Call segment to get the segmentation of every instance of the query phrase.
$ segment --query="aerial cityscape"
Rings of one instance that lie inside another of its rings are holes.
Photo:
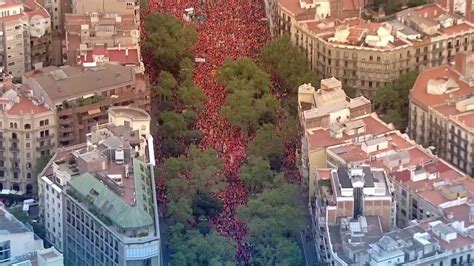
[[[251,265],[394,266],[398,265],[467,266],[474,264],[474,0],[21,0],[0,0],[0,265],[27,266],[138,266]]]

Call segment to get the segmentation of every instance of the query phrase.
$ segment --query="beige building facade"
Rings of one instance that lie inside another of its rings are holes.
[[[294,43],[301,47],[305,53],[313,69],[323,78],[335,77],[341,80],[345,85],[357,88],[359,93],[367,97],[372,97],[375,90],[380,87],[389,85],[401,75],[414,70],[420,71],[426,68],[443,65],[454,61],[455,53],[461,51],[471,51],[473,47],[474,29],[472,24],[459,15],[453,13],[439,5],[431,4],[405,10],[399,13],[391,20],[381,23],[366,21],[355,16],[351,18],[332,16],[333,10],[322,5],[314,8],[305,6],[302,1],[280,0],[274,16],[275,24],[274,31],[281,35],[288,34]]]
[[[1,111],[0,112],[0,137],[1,141],[0,150],[0,187],[4,194],[12,193],[15,194],[36,194],[36,189],[37,179],[34,172],[36,163],[42,158],[48,158],[55,152],[57,144],[56,137],[57,137],[56,118],[55,112],[36,99],[30,97],[26,94],[22,93],[19,88],[14,87],[4,91],[0,100]]]
[[[0,67],[4,73],[18,77],[33,68],[40,68],[50,63],[51,27],[51,21],[48,12],[34,0],[24,1],[2,0],[0,4]]]
[[[447,65],[427,70],[421,73],[415,83],[411,92],[410,99],[409,133],[412,138],[419,143],[434,150],[439,157],[443,158],[470,175],[474,175],[474,97],[474,75],[472,71],[474,67],[474,54],[464,52],[456,55],[455,66]]]

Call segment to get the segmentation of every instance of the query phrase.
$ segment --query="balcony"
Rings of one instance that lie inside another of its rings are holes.
[[[36,150],[39,151],[44,151],[53,149],[55,147],[54,143],[48,143],[50,144],[46,144],[42,146],[37,147]]]
[[[41,141],[48,140],[52,139],[54,136],[54,134],[48,134],[50,135],[45,135],[38,137],[37,136],[37,141]]]
[[[10,142],[18,142],[21,140],[18,138],[13,138],[11,137],[9,138]]]
[[[8,149],[11,151],[14,151],[19,152],[19,147],[17,146],[12,146]]]
[[[74,140],[74,136],[71,134],[64,136],[60,136],[59,139],[60,143],[61,142],[71,141]]]
[[[63,119],[59,119],[59,124],[62,125],[68,125],[72,123],[73,122],[73,118],[69,118],[71,117]]]
[[[11,166],[10,169],[11,172],[19,172],[22,170],[17,166]]]

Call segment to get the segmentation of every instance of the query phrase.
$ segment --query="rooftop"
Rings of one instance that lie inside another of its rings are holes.
[[[27,98],[22,98],[21,97],[20,102],[13,104],[13,105],[10,110],[7,111],[7,114],[12,115],[24,115],[31,114],[33,115],[43,113],[50,111],[50,110],[43,105],[41,105],[31,99]]]
[[[324,11],[327,12],[324,5],[313,8],[304,8],[300,5],[298,0],[279,0],[279,6],[285,9],[295,16],[296,20],[303,28],[322,40],[332,43],[335,45],[354,46],[360,48],[375,49],[384,50],[397,48],[405,46],[417,45],[418,41],[428,40],[433,37],[442,36],[458,35],[470,32],[474,32],[474,25],[460,17],[459,15],[450,13],[449,11],[436,4],[427,4],[422,6],[406,9],[401,11],[396,14],[396,19],[385,23],[374,22],[352,17],[343,19],[331,16],[331,9],[327,18],[317,15]],[[351,11],[358,10],[362,5],[362,1],[344,0],[339,8],[343,11]]]
[[[122,186],[126,189],[122,190],[125,195],[119,195],[112,190],[112,188],[90,173],[84,173],[70,181],[70,186],[76,190],[82,197],[90,200],[99,213],[107,216],[116,225],[124,229],[130,229],[153,225],[153,220],[152,215],[147,208],[148,202],[144,201],[142,195],[147,195],[149,192],[141,190],[146,181],[142,179],[142,175],[150,177],[146,172],[147,166],[135,158],[133,160],[133,173],[135,177],[131,177],[132,181]],[[132,198],[126,198],[127,194],[134,197]]]
[[[369,245],[379,240],[380,237],[383,233],[379,217],[377,216],[361,216],[358,220],[347,218],[337,218],[336,225],[328,226],[328,232],[330,237],[330,241],[334,252],[337,252],[337,256],[349,264],[355,264],[360,265],[364,264],[359,255],[367,252]]]
[[[363,122],[365,126],[363,132],[362,129],[358,135],[349,135],[344,133],[341,138],[337,138],[331,134],[330,129],[324,128],[310,129],[306,132],[310,150],[319,150],[331,146],[343,143],[355,139],[362,139],[366,136],[373,136],[378,135],[392,131],[391,127],[379,119],[375,113],[371,113],[357,118],[350,121],[358,123]],[[347,126],[347,122],[345,125]]]
[[[23,233],[31,232],[32,233],[31,229],[26,227],[23,223],[18,220],[3,207],[0,207],[0,235],[16,234]]]
[[[80,67],[65,66],[60,68],[52,66],[39,70],[35,70],[24,75],[28,79],[27,83],[37,83],[41,89],[45,92],[47,97],[51,99],[56,104],[61,103],[65,100],[70,100],[85,96],[96,94],[112,89],[129,85],[133,86],[137,82],[133,68],[124,66],[109,64],[105,64],[100,66],[88,68]]]
[[[52,111],[46,106],[36,99],[29,94],[30,88],[24,85],[4,84],[3,87],[3,92],[0,97],[0,110],[5,112],[8,115],[14,116],[31,115],[35,115],[44,113]]]

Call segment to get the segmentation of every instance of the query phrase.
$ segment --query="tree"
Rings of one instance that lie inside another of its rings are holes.
[[[184,110],[182,114],[184,120],[188,129],[192,128],[194,124],[197,120],[198,119],[198,115],[194,111],[190,110]]]
[[[33,170],[33,176],[36,177],[42,172],[47,165],[50,160],[51,160],[52,156],[50,155],[42,155],[40,158],[39,157],[35,163]]]
[[[247,224],[248,229],[247,238],[252,244],[252,262],[257,265],[272,265],[276,262],[286,265],[298,265],[302,258],[301,253],[295,240],[299,233],[303,228],[304,213],[297,199],[297,189],[296,185],[286,184],[277,188],[269,189],[258,195],[250,199],[247,206],[241,206],[237,212],[238,217]]]
[[[236,244],[230,240],[213,232],[209,234],[205,235],[196,230],[190,230],[181,224],[177,224],[171,227],[170,249],[171,253],[171,265],[235,265],[234,257],[236,250]]]
[[[164,175],[168,179],[173,179],[180,178],[185,172],[189,170],[187,163],[186,158],[182,156],[178,157],[180,158],[173,157],[169,158],[164,161],[162,166]]]
[[[271,168],[268,161],[260,157],[250,157],[241,168],[240,175],[243,182],[248,191],[252,193],[258,192],[267,187],[271,187],[275,178],[276,174]]]
[[[160,116],[162,122],[159,128],[160,133],[161,137],[166,138],[170,137],[174,138],[175,137],[179,137],[183,134],[186,129],[186,123],[184,119],[182,114],[179,114],[175,112],[163,112]]]
[[[240,128],[245,133],[256,130],[260,124],[266,120],[265,117],[276,117],[276,113],[280,107],[278,102],[272,95],[268,94],[264,95],[262,98],[258,99],[253,98],[251,92],[243,90],[238,90],[228,95],[225,103],[221,110],[221,114],[227,119],[228,119],[232,126]]]
[[[193,107],[198,110],[202,110],[204,107],[204,102],[206,98],[205,94],[201,88],[193,84],[185,86],[180,87],[180,88],[178,92],[179,98],[181,102],[184,106]]]
[[[284,85],[289,88],[291,93],[296,93],[296,89],[302,84],[307,83],[312,83],[313,86],[317,87],[319,83],[319,79],[315,73],[313,73],[309,66],[308,61],[304,53],[296,45],[292,43],[289,36],[285,35],[273,40],[263,47],[262,51],[261,62],[264,69],[271,73],[276,74],[279,80],[283,81]]]
[[[203,137],[203,133],[201,131],[197,130],[189,130],[184,133],[184,138],[187,144],[190,145],[192,144],[197,145],[199,144]]]
[[[386,123],[391,123],[398,129],[402,131],[406,129],[408,122],[409,96],[410,91],[413,86],[418,74],[415,70],[406,74],[402,75],[391,85],[380,88],[376,91],[373,100],[374,106],[376,111]]]
[[[185,149],[185,147],[182,143],[182,142],[176,139],[172,138],[166,138],[161,141],[161,148],[164,156],[167,157],[174,156],[178,156],[184,153]]]
[[[187,224],[188,222],[193,220],[192,212],[193,212],[192,208],[190,207],[190,203],[188,199],[184,198],[179,198],[179,199],[172,201],[168,204],[166,209],[168,216],[173,224],[179,223],[183,224]]]
[[[252,259],[252,264],[257,265],[300,265],[303,259],[302,253],[300,249],[296,240],[292,239],[285,238],[281,236],[275,236],[269,244],[263,243],[258,243],[253,246],[252,251],[253,256]]]
[[[296,185],[286,184],[280,187],[266,190],[255,197],[250,199],[247,205],[239,208],[237,213],[239,218],[246,222],[248,226],[248,236],[251,241],[261,241],[265,240],[265,236],[274,235],[292,236],[296,237],[303,228],[303,213],[301,206],[297,200],[297,189]]]
[[[278,135],[273,126],[269,124],[266,124],[256,131],[255,137],[249,145],[249,153],[254,156],[265,158],[269,158],[272,154],[279,157],[282,157],[284,152],[284,146],[283,141],[279,135]]]
[[[219,71],[216,77],[218,81],[223,83],[228,91],[232,93],[238,90],[245,90],[250,92],[253,97],[258,98],[269,92],[270,84],[270,80],[268,74],[258,67],[252,59],[247,57],[243,57],[235,60],[226,59],[223,66]]]
[[[221,213],[222,209],[222,202],[218,199],[213,199],[209,193],[205,192],[198,191],[194,196],[192,200],[191,209],[192,207],[192,213],[195,218],[198,218],[202,216],[207,218],[207,219],[215,217]]]
[[[226,184],[221,175],[215,175],[222,170],[223,162],[218,156],[217,152],[213,149],[209,149],[199,150],[195,145],[191,145],[189,149],[188,156],[188,168],[191,175],[192,176],[191,183],[195,189],[200,191],[207,192],[212,192],[212,193],[220,191],[225,188]]]
[[[158,69],[165,69],[174,74],[178,74],[180,62],[186,57],[193,58],[193,52],[197,39],[197,33],[193,25],[186,25],[179,19],[171,15],[162,13],[154,13],[147,16],[145,20],[145,30],[149,33],[143,44],[144,51],[152,53],[153,58],[153,62]]]
[[[232,126],[240,128],[244,132],[248,132],[256,129],[259,123],[259,114],[257,110],[255,110],[255,101],[252,97],[250,92],[241,90],[230,94],[227,98],[225,104],[221,110],[221,114],[229,121]]]
[[[171,179],[173,187],[168,186],[168,190],[173,189],[173,193],[183,194],[176,190],[184,189],[188,196],[193,195],[196,191],[207,192],[217,192],[225,188],[226,184],[221,175],[216,174],[222,170],[222,161],[218,156],[216,151],[212,149],[199,150],[195,145],[190,145],[187,156],[182,155],[178,158],[168,158],[163,164],[163,172],[164,176]],[[185,180],[185,182],[172,181],[176,179],[179,180]],[[170,190],[168,194],[172,194]]]
[[[176,88],[177,84],[177,82],[173,75],[169,72],[164,70],[160,72],[158,79],[158,85],[155,86],[155,92],[159,97],[161,101],[168,100],[173,96],[175,88]]]
[[[188,80],[192,81],[194,69],[195,66],[193,61],[188,57],[186,57],[181,60],[179,65],[180,69],[179,72],[179,76],[182,81]]]

